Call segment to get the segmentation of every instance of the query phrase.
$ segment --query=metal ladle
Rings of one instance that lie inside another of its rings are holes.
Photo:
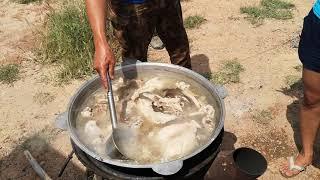
[[[131,152],[138,152],[137,135],[138,133],[131,128],[124,126],[119,125],[116,112],[115,104],[112,87],[112,82],[109,73],[107,73],[108,89],[107,97],[108,99],[109,108],[112,127],[112,133],[111,137],[107,140],[107,145],[106,143],[108,153],[112,152],[116,149],[124,156],[130,159],[134,159],[135,155],[135,154]]]

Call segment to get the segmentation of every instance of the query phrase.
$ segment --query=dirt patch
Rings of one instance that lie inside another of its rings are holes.
[[[33,97],[34,101],[39,104],[42,105],[44,105],[48,103],[53,101],[55,97],[51,94],[48,92],[37,92]]]
[[[61,137],[66,137],[66,133],[64,133],[58,130],[48,129],[44,129],[36,134],[30,136],[22,142],[22,144],[13,149],[8,155],[2,157],[0,161],[0,179],[36,179],[37,176],[26,159],[23,152],[25,150],[29,150],[32,155],[40,165],[48,174],[52,179],[83,179],[84,170],[81,166],[79,162],[77,162],[75,158],[70,162],[63,175],[61,178],[58,178],[58,174],[61,167],[65,159],[66,154],[60,151],[64,151],[67,153],[71,151],[70,147],[62,147],[55,142],[58,137],[60,143],[67,143],[66,139]]]
[[[265,156],[268,161],[272,161],[279,158],[291,156],[291,155],[296,153],[295,148],[293,144],[289,139],[284,130],[274,129],[266,133],[258,134],[251,134],[246,136],[242,138],[241,144],[251,147],[257,150],[263,155]]]
[[[31,51],[35,46],[36,39],[39,32],[39,27],[44,21],[45,16],[47,11],[47,5],[44,3],[38,4],[31,4],[27,5],[15,3],[10,0],[4,0],[0,2],[0,40],[0,64],[15,63],[15,62],[19,63],[23,59],[28,58]]]

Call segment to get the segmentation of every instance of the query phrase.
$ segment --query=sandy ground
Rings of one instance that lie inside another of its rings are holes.
[[[293,67],[300,64],[297,55],[297,49],[292,48],[292,39],[296,38],[301,30],[303,19],[312,6],[312,2],[305,0],[301,1],[295,0],[291,1],[297,6],[294,10],[294,19],[286,21],[266,20],[262,26],[255,27],[249,23],[239,11],[240,6],[257,3],[259,0],[227,0],[223,1],[215,0],[194,0],[183,3],[184,16],[199,14],[206,18],[207,22],[198,29],[188,30],[188,35],[191,43],[191,53],[194,70],[200,72],[215,72],[224,61],[236,59],[245,67],[246,71],[241,74],[241,83],[226,85],[229,95],[225,100],[227,112],[225,122],[225,147],[222,155],[230,152],[236,148],[245,146],[252,147],[260,151],[268,160],[268,171],[258,179],[282,179],[278,172],[278,167],[288,156],[295,155],[300,144],[297,122],[298,105],[299,97],[291,96],[281,89],[285,87],[284,79],[288,75],[301,75]],[[52,69],[47,67],[42,67],[33,61],[34,57],[32,53],[38,28],[42,25],[48,7],[44,4],[19,5],[6,0],[0,0],[0,64],[15,63],[21,64],[20,80],[11,85],[0,84],[0,179],[33,179],[38,178],[24,157],[23,150],[28,149],[41,164],[44,169],[55,179],[64,159],[71,150],[68,133],[55,128],[54,122],[57,115],[65,111],[70,98],[84,80],[74,81],[63,86],[56,86],[46,80]],[[84,168],[75,157],[68,166],[65,173],[61,179],[80,179],[84,173]],[[292,179],[320,179],[320,162],[318,156],[313,166],[308,167],[307,171]],[[253,114],[262,110],[269,110],[272,114],[272,120],[260,122],[253,118]],[[169,62],[168,56],[165,50],[158,51],[150,50],[150,58],[158,61]],[[317,151],[315,154],[319,155],[319,147],[315,147]],[[211,173],[210,177],[215,177]]]

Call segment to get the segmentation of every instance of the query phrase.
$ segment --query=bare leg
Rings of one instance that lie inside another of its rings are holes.
[[[303,78],[305,90],[304,95],[304,102],[301,108],[300,113],[300,117],[301,121],[300,124],[303,148],[301,154],[307,158],[312,158],[308,160],[312,160],[313,154],[313,147],[314,143],[320,123],[320,74],[309,70],[303,70]]]
[[[303,69],[304,98],[304,101],[300,109],[300,130],[303,148],[299,154],[296,159],[295,164],[301,166],[306,166],[311,164],[313,157],[313,147],[318,130],[320,126],[320,73],[316,73],[316,72],[305,69]],[[292,176],[299,173],[298,171],[290,171],[288,167],[288,163],[285,163],[283,167],[279,170],[284,174],[288,176]]]

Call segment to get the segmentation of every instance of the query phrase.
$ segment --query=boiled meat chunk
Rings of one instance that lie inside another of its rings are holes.
[[[189,122],[177,124],[173,124],[160,129],[160,131],[154,135],[154,139],[159,145],[160,143],[160,147],[162,154],[162,160],[165,161],[169,159],[172,159],[181,157],[186,155],[190,153],[198,146],[198,142],[196,136],[197,129],[200,128],[200,125],[194,121]]]
[[[93,112],[92,114],[92,108],[88,107],[85,107],[81,112],[81,116],[85,118],[93,117],[92,116]]]
[[[137,129],[140,128],[143,122],[142,118],[140,117],[135,117],[137,118],[130,123],[130,127],[133,128]]]
[[[102,132],[100,128],[97,126],[96,121],[92,120],[89,121],[85,124],[84,131],[87,135],[88,136],[94,138],[92,139],[96,138],[100,138],[98,137],[102,136]]]
[[[109,116],[108,111],[107,113],[108,105],[106,104],[96,104],[93,109],[93,120],[95,120],[99,121],[104,119]]]
[[[156,77],[151,79],[147,81],[146,81],[144,85],[135,91],[131,98],[133,100],[137,99],[141,93],[148,92],[152,92],[156,90],[161,90],[167,88],[167,86],[168,84],[164,81],[159,78],[160,77]]]
[[[196,112],[192,112],[188,114],[189,118],[193,118],[198,117],[202,118],[201,123],[202,121],[203,126],[211,129],[211,131],[214,127],[214,123],[213,122],[215,114],[215,109],[210,105],[204,105]]]
[[[126,105],[125,113],[127,114],[131,114],[135,112],[133,111],[136,111],[135,107],[136,105],[134,101],[128,101]]]
[[[163,112],[166,113],[174,114],[179,115],[183,112],[183,104],[180,98],[160,98],[160,99],[156,101],[155,100],[153,105],[158,107],[162,107],[163,108]]]
[[[200,103],[196,97],[196,95],[191,91],[190,91],[189,87],[190,89],[190,85],[182,81],[181,82],[177,82],[176,84],[177,88],[181,89],[183,94],[190,99],[191,99],[191,100],[197,108],[200,108],[201,104],[200,106]]]
[[[137,106],[137,110],[148,120],[154,123],[159,124],[163,124],[170,121],[174,120],[178,117],[176,115],[161,113],[163,112],[155,112],[152,106],[152,102],[151,100],[143,99],[138,99]]]
[[[96,152],[103,154],[105,153],[105,144],[107,140],[111,134],[111,126],[108,127],[107,130],[103,130],[109,133],[105,133],[97,126],[96,121],[92,120],[90,120],[85,124],[84,131],[86,138],[90,140],[90,143]]]
[[[112,86],[113,91],[117,91],[118,89],[124,85],[124,79],[121,77],[120,76],[117,80],[113,81]]]
[[[171,114],[180,115],[183,111],[184,103],[184,99],[182,98],[177,97],[171,98],[162,97],[158,95],[149,93],[143,93],[142,95],[152,100],[152,106],[159,111],[167,114]]]
[[[215,111],[213,107],[214,106],[209,105],[205,105],[207,106],[204,106],[200,108],[200,113],[201,111],[204,115],[205,113],[205,115],[202,120],[202,122],[204,126],[209,128],[212,129],[213,127],[213,123],[214,125],[213,120],[215,115]]]
[[[98,104],[107,104],[108,100],[107,102],[107,97],[105,93],[103,93],[99,94],[101,93],[97,94],[93,97],[95,97],[95,102]]]

